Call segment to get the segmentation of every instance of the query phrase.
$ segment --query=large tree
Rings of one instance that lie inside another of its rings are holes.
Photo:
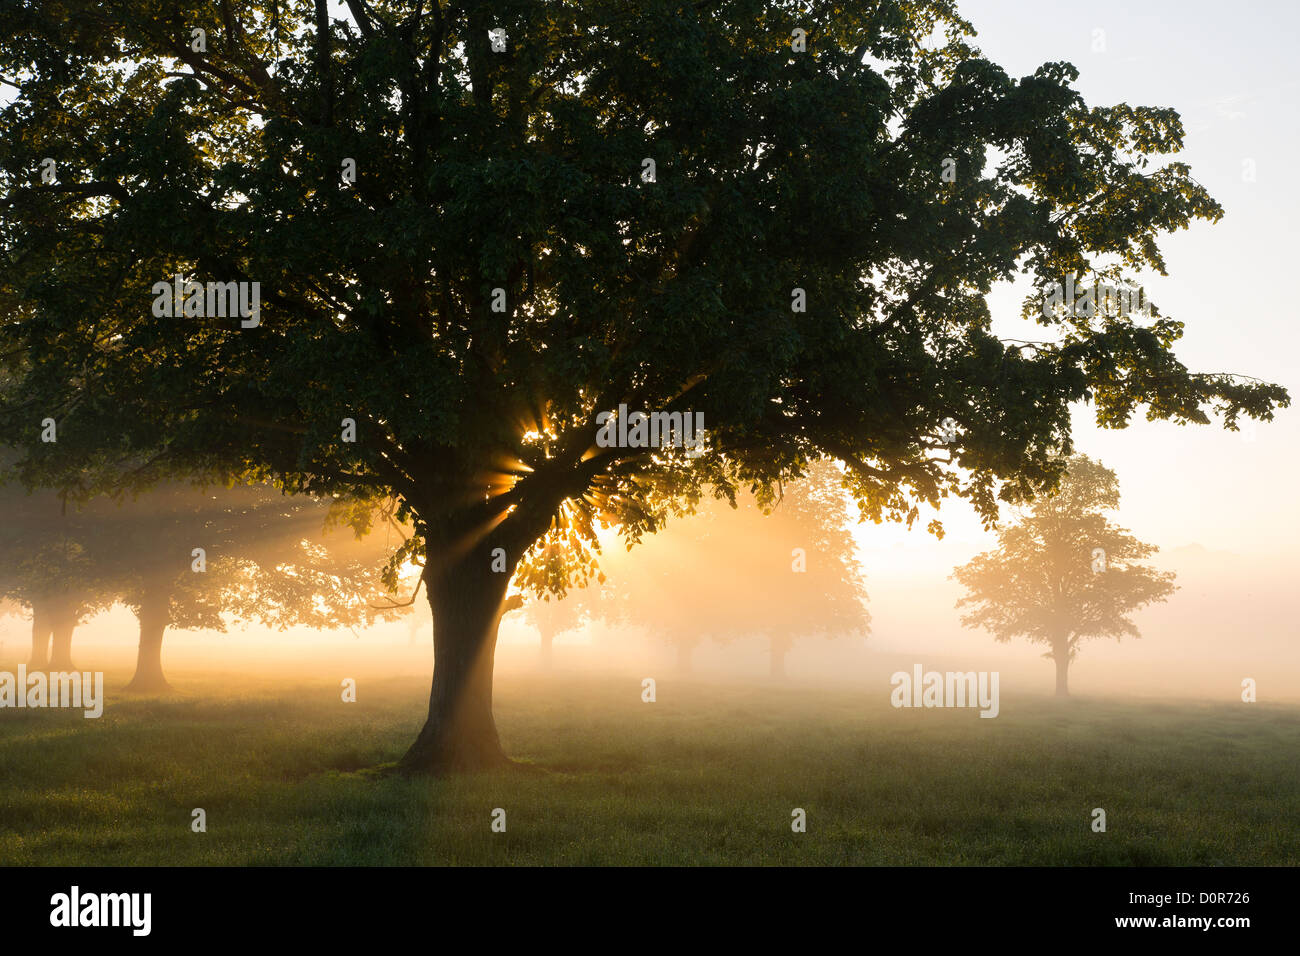
[[[1173,573],[1156,571],[1142,561],[1158,551],[1112,523],[1105,514],[1119,505],[1119,488],[1116,473],[1084,455],[1076,455],[1068,460],[1068,471],[1056,494],[1037,499],[1018,521],[998,530],[998,549],[979,555],[954,572],[953,577],[969,590],[957,605],[970,609],[961,616],[964,626],[987,629],[1002,643],[1018,636],[1050,647],[1044,656],[1056,663],[1056,695],[1068,696],[1068,669],[1083,641],[1099,637],[1141,637],[1129,614],[1135,610],[1166,599],[1175,590]]]
[[[803,2],[347,0],[348,19],[332,20],[325,0],[100,4],[97,0],[21,1],[5,8],[0,73],[13,96],[0,114],[0,314],[3,320],[0,439],[23,445],[22,480],[59,487],[84,468],[124,455],[144,460],[133,482],[202,470],[276,475],[292,492],[395,494],[414,521],[434,623],[435,665],[427,719],[402,766],[432,772],[505,762],[491,710],[494,631],[517,562],[554,526],[588,537],[600,516],[635,540],[702,485],[772,487],[822,452],[845,462],[867,515],[910,519],[945,495],[968,497],[985,514],[1057,479],[1054,452],[1069,446],[1070,403],[1092,399],[1104,425],[1123,426],[1137,407],[1179,423],[1270,416],[1284,390],[1227,374],[1190,373],[1171,352],[1182,326],[1168,317],[1048,308],[1044,342],[1002,342],[991,332],[986,293],[1023,268],[1043,286],[1093,271],[1115,279],[1163,267],[1159,235],[1222,213],[1184,165],[1162,159],[1182,148],[1182,123],[1169,108],[1087,106],[1072,86],[1077,70],[1055,62],[1017,79],[980,55],[951,1]],[[632,411],[702,413],[707,430],[706,452],[597,442],[600,423],[623,403]],[[260,283],[257,317],[155,319],[156,282]],[[44,420],[57,422],[58,442],[38,441]]]

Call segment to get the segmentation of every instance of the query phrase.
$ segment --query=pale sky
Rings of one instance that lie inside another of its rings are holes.
[[[1239,372],[1278,383],[1300,396],[1292,264],[1293,232],[1299,202],[1293,163],[1300,154],[1293,44],[1300,33],[1300,4],[1283,0],[1231,4],[1169,0],[1080,3],[1076,0],[966,0],[959,8],[978,30],[977,46],[1015,78],[1029,74],[1042,62],[1067,59],[1081,71],[1077,87],[1091,105],[1126,103],[1174,108],[1183,116],[1187,147],[1178,157],[1226,210],[1219,224],[1199,224],[1162,242],[1170,276],[1144,278],[1146,290],[1165,314],[1186,323],[1176,354],[1193,370]],[[1137,421],[1123,431],[1097,429],[1090,408],[1079,407],[1075,413],[1077,447],[1118,472],[1123,498],[1119,521],[1145,539],[1168,548],[1195,542],[1212,549],[1296,559],[1300,508],[1286,481],[1299,465],[1300,418],[1294,408],[1242,435],[1215,428]],[[992,297],[999,334],[1021,338],[1029,328],[1016,318],[1024,288],[1005,288]],[[861,537],[866,550],[902,543],[906,549],[939,552],[924,535],[868,526]],[[967,507],[959,505],[941,514],[951,537],[982,548],[984,538]],[[1245,160],[1254,161],[1255,182],[1242,181]],[[1096,29],[1104,31],[1105,52],[1092,51]]]

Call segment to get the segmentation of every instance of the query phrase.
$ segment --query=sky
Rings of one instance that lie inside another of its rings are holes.
[[[1200,2],[1082,3],[1047,0],[1029,6],[1009,0],[968,0],[959,7],[978,30],[977,46],[1015,78],[1029,74],[1044,61],[1068,60],[1081,71],[1076,85],[1088,103],[1174,107],[1183,118],[1187,146],[1178,156],[1224,208],[1225,217],[1216,224],[1200,223],[1163,241],[1169,276],[1143,276],[1144,287],[1163,312],[1186,324],[1177,354],[1192,370],[1238,372],[1284,385],[1294,394],[1300,393],[1299,334],[1289,261],[1299,206],[1292,165],[1300,152],[1293,42],[1300,33],[1300,3],[1234,3],[1228,16],[1223,5]],[[1137,419],[1123,431],[1097,428],[1090,408],[1081,405],[1074,414],[1076,447],[1118,472],[1123,496],[1119,520],[1146,540],[1171,547],[1193,544],[1296,561],[1300,506],[1286,488],[1286,475],[1295,473],[1300,445],[1300,417],[1294,409],[1281,410],[1275,421],[1232,434],[1217,426],[1183,426]],[[991,298],[997,332],[1010,338],[1036,329],[1017,318],[1026,284],[1000,286]],[[969,508],[959,505],[940,513],[951,537],[966,542],[986,541]],[[864,547],[902,545],[925,551],[925,536],[894,528],[870,528],[863,536]],[[1244,181],[1248,160],[1253,163],[1254,181]],[[1104,41],[1104,52],[1091,49],[1097,37]]]

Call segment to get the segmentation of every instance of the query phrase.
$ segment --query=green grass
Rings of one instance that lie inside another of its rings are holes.
[[[641,703],[639,681],[614,676],[499,679],[496,715],[506,750],[544,773],[505,772],[443,781],[402,779],[372,770],[397,759],[418,729],[427,686],[417,679],[361,680],[357,704],[342,704],[337,683],[260,681],[234,698],[227,689],[250,681],[178,680],[182,695],[134,700],[115,692],[127,675],[109,673],[109,703],[99,721],[64,711],[0,711],[0,865],[491,864],[1279,865],[1300,863],[1300,711],[1290,707],[1003,696],[998,719],[979,719],[973,710],[893,710],[886,692],[659,681],[657,703]],[[191,833],[191,808],[207,810],[207,833]],[[1092,808],[1107,810],[1108,833],[1091,832]],[[807,833],[791,832],[791,809],[807,810]],[[491,832],[491,812],[507,810],[507,832]]]

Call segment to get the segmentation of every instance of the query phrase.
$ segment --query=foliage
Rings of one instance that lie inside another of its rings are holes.
[[[1129,614],[1137,609],[1166,599],[1175,590],[1173,573],[1156,571],[1142,562],[1158,550],[1111,523],[1104,514],[1119,505],[1119,488],[1115,473],[1084,455],[1070,457],[1067,474],[1057,494],[1037,500],[1018,522],[999,530],[997,550],[979,555],[952,574],[970,592],[957,603],[969,609],[961,618],[964,626],[985,628],[1003,643],[1016,636],[1051,646],[1048,656],[1075,658],[1080,641],[1098,637],[1141,637]]]

